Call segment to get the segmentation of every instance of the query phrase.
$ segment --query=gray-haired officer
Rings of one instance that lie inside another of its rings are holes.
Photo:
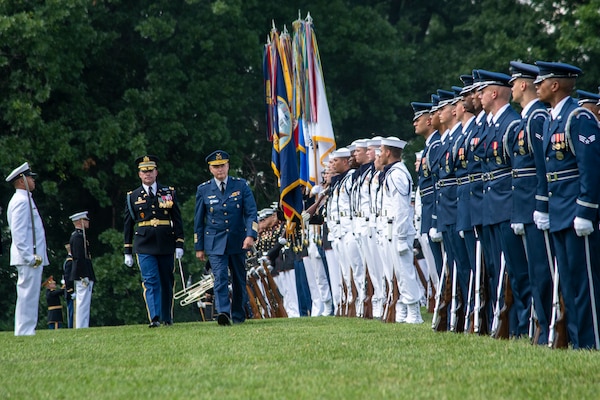
[[[184,235],[181,214],[178,204],[175,189],[157,182],[158,171],[157,167],[158,157],[151,155],[145,155],[135,160],[142,185],[127,194],[124,218],[124,238],[125,264],[130,268],[133,264],[133,253],[136,253],[142,277],[142,283],[149,321],[149,328],[159,327],[161,320],[167,326],[173,324],[174,253],[177,259],[181,259],[183,255]],[[133,240],[135,232],[135,243]]]
[[[8,204],[7,213],[7,218],[11,233],[12,241],[10,251],[10,265],[16,267],[18,275],[17,286],[17,298],[15,312],[15,327],[14,332],[15,336],[34,335],[38,317],[38,305],[42,280],[43,268],[49,264],[46,248],[45,232],[42,220],[31,194],[36,186],[34,178],[36,174],[31,171],[29,164],[25,162],[14,170],[6,177],[6,181],[14,185],[15,193]]]
[[[570,96],[577,78],[582,72],[578,67],[563,63],[536,61],[540,73],[535,81],[538,98],[551,106],[551,119],[545,124],[543,145],[546,163],[546,173],[548,184],[549,229],[553,239],[562,291],[566,310],[567,330],[573,348],[600,348],[598,329],[598,283],[600,236],[598,229],[598,211],[600,203],[600,170],[597,163],[600,158],[600,130],[596,117],[588,110],[578,106],[577,101]]]
[[[76,296],[75,313],[75,328],[89,328],[90,310],[93,287],[96,280],[91,260],[87,230],[89,227],[89,220],[87,211],[82,211],[74,214],[69,217],[73,223],[75,229],[72,234],[69,242],[73,259],[71,274],[70,278],[74,283]]]

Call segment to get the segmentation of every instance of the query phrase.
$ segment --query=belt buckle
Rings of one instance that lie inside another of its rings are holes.
[[[514,178],[518,178],[518,171],[516,170],[512,170],[512,177]]]
[[[153,227],[157,227],[159,223],[159,219],[155,218],[154,218],[149,221],[150,223]]]

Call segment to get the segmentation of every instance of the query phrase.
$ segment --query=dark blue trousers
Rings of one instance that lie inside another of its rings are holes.
[[[212,268],[214,279],[214,286],[215,306],[218,313],[225,313],[229,315],[234,323],[241,323],[245,321],[246,317],[244,306],[247,300],[246,283],[245,253],[234,253],[236,254],[214,255],[207,255]],[[231,276],[232,290],[231,301],[229,295],[229,275]]]

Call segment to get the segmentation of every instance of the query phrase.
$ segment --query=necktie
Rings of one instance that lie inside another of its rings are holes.
[[[224,194],[225,190],[225,184],[226,183],[222,182],[220,184],[220,189],[222,194]]]
[[[151,198],[155,197],[154,196],[153,190],[151,185],[149,188],[149,197]]]

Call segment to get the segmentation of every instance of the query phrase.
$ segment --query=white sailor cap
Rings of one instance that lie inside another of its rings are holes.
[[[407,142],[396,137],[386,137],[388,138],[383,138],[381,141],[381,145],[390,147],[394,147],[402,149],[406,146]]]
[[[13,170],[6,178],[6,182],[11,182],[15,180],[17,178],[21,176],[37,176],[37,174],[33,173],[30,169],[28,162],[26,162],[21,165]]]
[[[83,211],[74,214],[68,217],[74,222],[83,219],[89,220],[88,213],[88,211]]]
[[[336,150],[331,154],[331,158],[347,158],[351,156],[351,150],[348,148],[343,147]]]
[[[367,148],[368,146],[368,139],[359,139],[352,142],[352,144],[355,148]]]
[[[370,147],[378,147],[381,145],[381,141],[382,137],[380,136],[376,136],[368,140],[367,146]]]

